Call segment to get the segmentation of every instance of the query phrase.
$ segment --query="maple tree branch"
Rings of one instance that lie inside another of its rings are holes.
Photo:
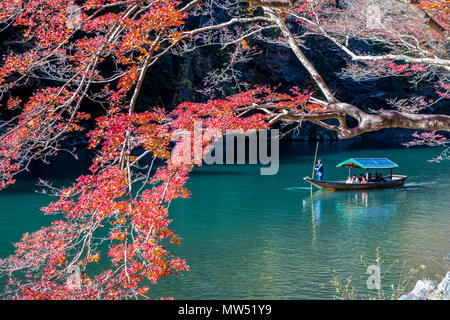
[[[365,112],[353,105],[341,102],[336,102],[328,105],[327,109],[334,110],[332,111],[305,113],[295,113],[284,109],[277,113],[271,110],[266,106],[256,106],[255,108],[263,111],[269,115],[269,124],[273,124],[280,121],[285,122],[297,122],[308,121],[319,125],[327,129],[337,132],[339,138],[344,139],[350,138],[368,132],[372,132],[387,128],[397,128],[412,129],[430,131],[450,131],[450,116],[439,114],[412,114],[404,113],[392,110],[386,110],[378,114],[373,114]],[[358,122],[357,126],[350,128],[347,126],[346,119],[347,116],[354,118]],[[331,125],[322,120],[335,119],[339,121],[339,125]]]
[[[323,79],[317,70],[314,66],[304,54],[300,48],[295,38],[283,20],[274,10],[265,8],[264,10],[271,19],[280,29],[283,35],[287,40],[288,44],[304,67],[305,67],[319,87],[326,98],[328,102],[333,102],[336,100],[332,92]]]
[[[443,39],[447,39],[448,37],[448,31],[432,17],[422,8],[419,6],[420,2],[421,1],[415,0],[395,0],[402,3],[407,4],[411,11],[426,25],[440,35]]]
[[[322,31],[324,36],[330,40],[335,44],[355,61],[371,61],[394,60],[402,60],[406,62],[413,63],[421,64],[434,65],[440,66],[450,71],[450,60],[433,57],[434,58],[426,57],[414,57],[408,56],[401,54],[395,54],[373,55],[360,55],[356,54],[352,51],[346,46],[341,43],[334,37],[328,34],[323,30]]]
[[[339,137],[344,139],[353,137],[366,132],[377,131],[386,128],[399,128],[425,130],[450,131],[450,116],[446,115],[432,114],[411,114],[394,111],[384,111],[379,114],[371,114],[363,111],[357,107],[350,104],[341,102],[336,99],[332,92],[311,62],[303,53],[294,37],[283,20],[274,10],[265,8],[265,12],[280,29],[294,53],[313,78],[327,99],[328,103],[325,107],[326,110],[333,110],[337,112],[316,113],[304,114],[295,114],[286,110],[278,114],[274,114],[270,121],[310,121],[330,130],[336,131]],[[347,127],[345,119],[346,115],[358,120],[358,126],[351,128]],[[371,57],[358,56],[342,45],[339,47],[353,57],[370,60]],[[339,121],[339,126],[327,124],[321,120],[336,119]],[[440,62],[446,62],[438,60],[427,61]],[[385,60],[379,57],[374,60]],[[391,57],[391,55],[384,55],[384,57]],[[423,58],[426,62],[428,58]]]
[[[182,8],[179,10],[182,12],[186,12],[190,10],[196,6],[202,1],[200,0],[194,0],[192,1],[187,4]]]
[[[248,2],[251,6],[258,7],[274,8],[281,9],[287,9],[293,7],[296,3],[298,1],[290,0],[246,0],[248,1],[243,0],[239,0],[237,1],[244,2]]]
[[[269,18],[262,16],[254,16],[256,17],[238,18],[233,18],[226,22],[219,24],[207,26],[196,29],[190,31],[186,31],[184,34],[186,38],[187,37],[200,33],[213,30],[222,29],[230,26],[237,23],[243,23],[262,22],[260,21],[267,22],[273,22]]]
[[[356,107],[346,103],[339,102],[329,106],[332,108],[358,120],[358,124],[356,127],[349,129],[350,131],[345,130],[341,132],[337,131],[339,136],[342,138],[349,138],[363,133],[376,131],[387,128],[398,128],[437,131],[450,131],[450,115],[434,114],[412,114],[404,113],[393,110],[386,110],[378,114],[373,114],[367,113]]]

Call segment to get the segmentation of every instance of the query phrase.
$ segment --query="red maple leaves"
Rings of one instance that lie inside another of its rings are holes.
[[[172,112],[145,106],[147,111],[137,112],[135,106],[147,69],[173,48],[172,45],[187,37],[184,24],[191,9],[201,5],[201,1],[192,1],[187,7],[183,1],[87,0],[2,0],[0,23],[11,23],[22,31],[25,52],[7,55],[0,66],[0,92],[11,92],[11,87],[25,85],[29,79],[50,79],[50,84],[29,93],[23,100],[9,96],[7,108],[12,117],[3,125],[0,138],[0,190],[13,182],[15,176],[35,160],[45,160],[63,149],[62,142],[73,131],[82,131],[89,115],[79,111],[85,99],[95,103],[106,112],[95,120],[95,127],[87,133],[89,148],[96,152],[88,175],[81,176],[70,186],[62,189],[51,188],[59,198],[41,210],[56,217],[54,223],[31,234],[24,234],[13,255],[0,261],[2,269],[11,276],[7,290],[12,299],[122,299],[122,298],[148,297],[148,285],[169,274],[190,270],[185,261],[170,254],[166,246],[168,243],[178,244],[180,241],[171,229],[168,209],[171,201],[190,196],[185,184],[194,164],[201,164],[201,158],[214,142],[228,130],[268,129],[271,118],[287,111],[294,114],[310,114],[324,111],[323,105],[312,101],[311,93],[294,87],[289,93],[279,93],[275,88],[259,87],[228,97],[203,103],[182,102]],[[420,64],[377,63],[378,71],[403,76],[409,72],[422,72],[424,67]],[[198,130],[202,135],[200,161],[179,161],[180,154],[188,150],[191,159],[198,157],[193,137]],[[298,14],[307,13],[303,19],[313,19],[318,7],[312,7],[307,1],[292,10]],[[76,267],[80,270],[79,286],[68,286],[69,271]],[[239,41],[245,51],[249,45],[244,40]],[[102,263],[102,268],[92,268],[92,264]],[[431,1],[421,3],[431,8]],[[339,29],[346,24],[343,22],[336,26]],[[432,135],[423,139],[440,138]]]

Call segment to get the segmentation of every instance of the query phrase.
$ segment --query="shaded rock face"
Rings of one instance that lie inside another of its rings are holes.
[[[450,300],[450,272],[448,272],[442,281],[436,286],[432,281],[428,280],[423,281],[419,280],[416,284],[413,290],[409,293],[400,297],[399,300]]]

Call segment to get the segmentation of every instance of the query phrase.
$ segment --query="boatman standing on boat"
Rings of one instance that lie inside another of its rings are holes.
[[[322,181],[324,172],[324,167],[322,163],[321,159],[319,159],[317,164],[316,164],[314,168],[315,168],[317,175],[317,180]]]

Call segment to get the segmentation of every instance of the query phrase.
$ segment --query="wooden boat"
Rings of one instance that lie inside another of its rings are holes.
[[[328,181],[313,179],[306,177],[302,179],[319,188],[333,191],[338,190],[360,190],[367,189],[388,188],[399,187],[404,185],[407,176],[403,175],[393,175],[391,170],[399,166],[386,158],[351,158],[337,165],[337,167],[349,167],[349,176],[351,176],[351,169],[356,168],[365,169],[367,178],[369,168],[370,169],[390,169],[390,176],[385,177],[384,181],[379,182],[357,183],[346,183],[346,181]]]
[[[386,181],[380,182],[373,182],[353,184],[346,183],[345,181],[321,181],[309,178],[310,177],[305,177],[304,180],[319,188],[335,191],[333,190],[356,190],[367,189],[386,188],[399,187],[404,185],[407,176],[403,175],[393,175],[392,180],[388,178]]]

